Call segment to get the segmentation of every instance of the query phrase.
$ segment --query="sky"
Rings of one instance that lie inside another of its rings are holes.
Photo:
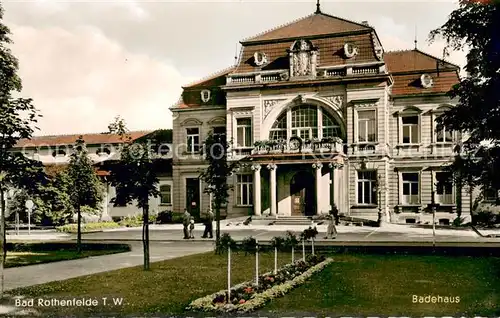
[[[316,7],[316,1],[248,1],[240,0],[211,2],[207,1],[163,1],[103,0],[75,1],[29,0],[20,1],[4,0],[4,22],[11,30],[14,43],[11,48],[20,65],[19,74],[23,81],[22,97],[31,97],[43,116],[38,124],[36,135],[104,132],[116,116],[122,116],[130,130],[148,130],[172,127],[172,117],[169,108],[178,101],[183,86],[232,65],[239,41],[267,30],[313,13]],[[386,51],[412,49],[417,34],[419,50],[441,57],[445,42],[439,41],[430,46],[427,41],[429,32],[445,23],[449,14],[457,7],[457,1],[352,1],[321,0],[321,11],[358,22],[366,21],[375,28]],[[454,52],[447,60],[461,66],[465,65],[465,52]]]

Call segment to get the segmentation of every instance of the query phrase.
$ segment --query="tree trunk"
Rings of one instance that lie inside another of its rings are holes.
[[[77,252],[80,253],[81,253],[82,249],[81,242],[81,208],[78,204],[77,209]]]
[[[146,204],[143,208],[143,224],[142,239],[143,243],[144,261],[144,270],[149,270],[150,268],[150,263],[149,242],[149,205]]]
[[[221,251],[219,251],[220,234],[220,206],[217,202],[215,205],[216,215],[215,214],[216,220],[216,251],[218,255]]]
[[[3,299],[4,287],[4,269],[5,265],[7,248],[6,239],[6,235],[5,212],[5,194],[2,186],[0,184],[0,189],[1,211],[1,221],[0,219],[1,227],[1,234],[2,242],[1,244],[2,252],[0,264],[1,278],[1,285],[0,298]]]

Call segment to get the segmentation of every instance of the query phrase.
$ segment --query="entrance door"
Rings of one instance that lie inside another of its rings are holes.
[[[315,186],[314,177],[311,172],[307,171],[298,171],[292,179],[290,185],[290,192],[292,201],[291,214],[294,215],[305,215],[307,216],[315,214]]]
[[[199,178],[186,178],[186,207],[189,212],[193,217],[198,218],[200,217],[200,183]]]
[[[292,210],[291,214],[294,215],[304,215],[305,211],[305,197],[306,189],[302,189],[297,192],[293,194],[292,193],[291,199],[292,197]]]

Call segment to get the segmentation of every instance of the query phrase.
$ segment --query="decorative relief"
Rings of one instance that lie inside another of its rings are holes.
[[[343,104],[343,96],[342,96],[336,95],[338,96],[329,96],[324,98],[326,99],[332,103],[335,106],[339,108],[342,108]]]
[[[257,66],[262,66],[266,64],[267,64],[268,60],[267,61],[267,56],[265,53],[261,52],[255,52],[254,55],[254,61]]]
[[[205,103],[206,103],[210,100],[211,94],[210,90],[206,90],[206,89],[200,92],[202,102]]]
[[[356,108],[363,108],[376,107],[377,102],[366,102],[364,103],[357,103],[355,104]]]
[[[289,52],[290,52],[291,62],[290,60],[291,72],[291,76],[307,76],[314,75],[315,71],[316,55],[316,48],[314,48],[311,42],[302,39],[296,41]]]
[[[379,61],[382,61],[383,57],[383,48],[376,35],[373,31],[371,36],[372,38],[372,42],[374,50],[374,52],[376,56]]]
[[[423,74],[420,79],[422,87],[427,88],[431,88],[433,84],[433,80],[431,76],[428,74]]]
[[[352,43],[345,43],[344,48],[344,55],[348,58],[352,58],[358,55],[358,47],[356,46]]]
[[[272,108],[272,107],[281,102],[285,100],[283,99],[271,99],[269,100],[264,100],[263,103],[263,111],[264,115],[263,118],[266,118],[270,112]]]

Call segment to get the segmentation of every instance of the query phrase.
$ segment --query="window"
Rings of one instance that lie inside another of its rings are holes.
[[[402,143],[405,144],[415,144],[419,143],[419,118],[416,114],[415,116],[406,116],[402,117]]]
[[[337,122],[328,112],[324,111],[321,107],[309,105],[300,105],[289,110],[291,117],[287,117],[288,113],[286,112],[281,115],[276,121],[270,131],[270,139],[273,140],[283,139],[287,140],[293,136],[299,137],[303,139],[335,137],[341,137],[341,131],[340,126]],[[290,128],[291,132],[290,136],[287,135],[287,128]],[[287,122],[287,118],[291,118],[289,122]]]
[[[213,135],[216,136],[220,136],[224,141],[225,143],[226,139],[226,127],[222,126],[218,126],[220,127],[213,127]]]
[[[376,184],[377,180],[376,171],[358,171],[358,188],[357,192],[358,200],[358,204],[377,204],[377,193]]]
[[[200,145],[200,141],[199,128],[188,128],[186,129],[187,135],[187,152],[192,153],[200,152],[199,151]]]
[[[253,183],[253,178],[251,174],[239,174],[241,175],[237,175],[237,204],[239,205],[248,206],[253,204],[253,189],[252,191]]]
[[[240,118],[236,120],[237,122],[237,136],[236,140],[237,144],[237,147],[251,147],[252,145],[252,130],[251,119],[249,118]]]
[[[492,188],[486,188],[483,193],[484,201],[496,201],[498,197],[498,191]]]
[[[171,185],[169,184],[164,184],[160,186],[160,194],[161,204],[171,205],[172,203],[172,196]]]
[[[440,127],[436,125],[436,142],[439,143],[449,143],[453,141],[453,138],[452,131],[443,126],[444,127]]]
[[[419,173],[402,173],[402,204],[419,204]]]
[[[436,202],[442,204],[453,204],[453,183],[451,178],[451,174],[447,172],[436,172]]]
[[[376,142],[376,114],[375,110],[368,110],[366,111],[358,111],[358,142],[362,143],[363,142]]]

